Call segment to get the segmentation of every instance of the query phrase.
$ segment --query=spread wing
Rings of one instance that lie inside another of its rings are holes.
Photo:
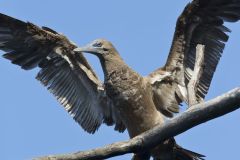
[[[196,60],[196,47],[199,43],[205,45],[204,59],[203,64],[201,67],[202,72],[198,78],[198,83],[195,90],[196,100],[199,102],[203,100],[208,91],[211,81],[223,51],[225,44],[228,40],[227,32],[231,32],[228,28],[224,26],[224,22],[237,22],[240,18],[240,0],[194,0],[186,6],[183,12],[178,19],[171,49],[166,63],[164,67],[152,73],[149,77],[153,79],[162,74],[170,80],[165,80],[166,85],[160,83],[153,85],[156,90],[167,85],[171,86],[170,88],[166,89],[167,93],[172,94],[170,101],[174,103],[175,107],[169,106],[162,107],[168,111],[178,111],[175,106],[183,100],[187,102],[187,85],[192,77]],[[176,83],[169,84],[174,81]],[[161,97],[160,93],[157,97]],[[172,76],[165,76],[170,74]]]
[[[6,52],[3,57],[10,60],[14,64],[21,66],[21,68],[27,70],[39,67],[40,71],[36,77],[57,99],[74,119],[77,122],[81,125],[83,129],[90,133],[94,133],[102,123],[106,123],[108,125],[116,124],[115,129],[119,131],[124,131],[125,127],[122,122],[118,114],[114,110],[114,108],[109,98],[105,96],[103,85],[99,80],[82,54],[74,54],[73,49],[77,47],[64,36],[49,28],[45,27],[40,28],[30,23],[26,23],[8,16],[0,14],[0,49]]]

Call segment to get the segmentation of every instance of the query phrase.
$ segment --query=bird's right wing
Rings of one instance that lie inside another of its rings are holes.
[[[72,50],[77,47],[64,36],[49,28],[45,27],[40,28],[31,23],[26,23],[0,13],[0,49],[6,52],[3,57],[10,60],[14,64],[18,65],[22,68],[26,70],[32,69],[39,66],[41,69],[36,78],[52,93],[74,119],[81,125],[83,129],[90,133],[94,133],[102,123],[106,123],[108,125],[116,124],[115,129],[119,131],[124,131],[125,127],[122,122],[119,116],[115,111],[110,99],[105,95],[104,87],[82,54],[75,54]]]
[[[179,17],[177,22],[172,45],[167,61],[164,67],[157,70],[149,75],[149,79],[151,79],[155,93],[156,102],[163,104],[160,108],[169,114],[178,112],[178,105],[181,101],[190,102],[189,94],[193,94],[194,96],[195,102],[201,102],[204,98],[208,91],[215,71],[225,46],[225,44],[228,40],[228,33],[230,30],[224,26],[224,22],[235,22],[240,20],[240,0],[194,0],[187,5],[182,13]],[[205,50],[202,57],[204,57],[202,63],[199,67],[201,71],[196,79],[196,85],[189,87],[193,87],[193,93],[189,93],[188,85],[194,74],[198,59],[196,53],[196,48],[199,43],[205,46]]]
[[[225,45],[229,37],[227,33],[231,31],[226,27],[225,28],[224,22],[236,22],[240,20],[240,0],[194,0],[186,6],[183,12],[178,19],[175,33],[171,49],[165,67],[166,71],[175,72],[175,77],[179,84],[182,85],[182,88],[186,88],[189,82],[192,78],[194,73],[196,64],[199,59],[196,48],[198,44],[204,45],[205,49],[203,55],[203,61],[200,67],[201,72],[196,80],[197,82],[195,89],[195,97],[198,102],[201,102],[205,97],[208,92],[213,76],[218,64],[224,49]],[[189,93],[183,93],[184,98],[185,102]]]

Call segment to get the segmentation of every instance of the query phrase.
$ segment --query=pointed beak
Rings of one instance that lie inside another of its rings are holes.
[[[77,53],[83,52],[95,54],[100,54],[99,48],[94,47],[91,45],[87,45],[82,47],[76,48],[73,50],[76,54]]]

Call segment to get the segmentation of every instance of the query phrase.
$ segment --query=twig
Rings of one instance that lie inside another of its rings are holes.
[[[37,160],[98,160],[112,157],[129,153],[134,153],[142,151],[146,149],[152,148],[168,138],[173,137],[186,131],[193,127],[210,120],[221,116],[240,108],[240,88],[237,88],[209,101],[192,106],[190,109],[184,112],[161,126],[157,126],[154,128],[128,141],[114,143],[101,148],[99,148],[87,151],[80,152],[69,154],[50,156],[43,157],[34,159]]]

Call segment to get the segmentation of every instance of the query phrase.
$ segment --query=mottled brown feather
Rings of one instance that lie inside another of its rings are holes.
[[[102,123],[107,122],[107,125],[116,125],[116,130],[121,132],[125,130],[121,120],[117,119],[116,113],[113,113],[111,109],[113,106],[109,99],[105,96],[103,87],[97,76],[88,63],[84,56],[80,53],[76,55],[72,52],[76,45],[68,40],[64,35],[59,34],[55,31],[46,27],[41,28],[29,22],[26,23],[0,13],[0,49],[6,52],[3,57],[10,60],[14,64],[21,66],[22,69],[29,70],[39,66],[41,69],[36,78],[51,92],[72,116],[84,129],[90,133],[94,133]]]

